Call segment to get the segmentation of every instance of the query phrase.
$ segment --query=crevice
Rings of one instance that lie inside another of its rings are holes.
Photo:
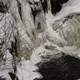
[[[41,12],[41,8],[39,6],[39,2],[34,2],[34,4],[30,2],[29,1],[30,6],[34,6],[30,8],[32,9],[31,10],[34,22],[35,22],[35,18],[37,14]]]
[[[42,1],[42,0],[41,1],[42,7],[45,13],[46,11],[47,13],[47,8],[48,4],[47,6],[47,0]]]
[[[1,0],[0,5],[0,11],[1,13],[5,13],[8,12],[8,8],[6,4],[5,6]]]
[[[22,20],[22,12],[21,3],[17,0],[18,9],[21,20]]]
[[[10,75],[11,79],[12,80],[18,80],[18,77],[16,76],[17,75],[11,72],[7,73]]]

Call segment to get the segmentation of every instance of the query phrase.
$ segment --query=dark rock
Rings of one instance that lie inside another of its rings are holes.
[[[67,2],[69,1],[67,0],[50,0],[51,6],[51,10],[52,14],[55,14],[59,12],[62,8],[62,4],[66,3]]]
[[[42,0],[41,1],[42,7],[45,13],[46,11],[47,13],[47,8],[48,4],[47,6],[47,0],[43,0],[45,1],[43,3]]]
[[[31,8],[32,13],[34,21],[35,21],[35,18],[37,14],[41,12],[41,9],[39,9],[33,8],[35,9]],[[35,4],[37,4],[36,2]]]
[[[17,78],[16,74],[9,72],[9,74],[12,80],[18,80],[18,76]]]
[[[5,78],[1,78],[0,76],[0,80],[7,80]]]
[[[69,1],[70,0],[58,0],[60,4],[63,4]]]
[[[7,5],[4,5],[3,2],[0,2],[0,12],[2,13],[6,13],[8,10]]]
[[[54,14],[58,13],[61,9],[62,7],[57,1],[55,2],[52,0],[50,1],[51,5],[51,10],[52,14]]]
[[[49,61],[38,64],[39,65],[41,65],[37,67],[39,67],[39,70],[40,74],[44,77],[41,79],[35,79],[38,80],[76,80],[80,78],[80,60],[74,57],[67,55],[65,55],[56,59],[54,59],[54,58]]]

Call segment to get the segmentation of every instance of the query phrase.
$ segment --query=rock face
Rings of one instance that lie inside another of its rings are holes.
[[[68,73],[68,77],[67,75],[66,71],[71,69],[71,68],[75,68],[74,66],[70,65],[68,65],[68,61],[64,59],[66,59],[66,57],[61,57],[63,52],[65,54],[63,55],[68,55],[72,60],[69,61],[73,61],[76,63],[75,65],[79,64],[80,66],[79,60],[78,60],[80,56],[80,14],[80,5],[79,0],[36,0],[0,0],[0,73],[0,77],[2,80],[6,79],[7,80],[30,80],[28,79],[33,80],[33,73],[36,75],[35,73],[38,73],[33,69],[39,68],[39,72],[43,75],[41,76],[46,77],[41,80],[54,80],[52,79],[47,77],[47,73],[44,73],[49,70],[46,70],[44,66],[49,66],[43,62],[46,62],[46,60],[48,64],[48,60],[52,62],[51,58],[52,59],[56,59],[59,57],[58,61],[62,60],[61,61],[59,65],[60,66],[56,66],[56,68],[61,67],[61,76],[60,74],[61,80],[62,80],[62,76],[64,75],[62,72],[62,64],[67,70],[64,69],[63,72],[65,73],[65,77],[63,79],[66,77],[66,79],[64,80],[74,80],[79,78],[78,75],[79,66],[77,67],[78,69],[70,71],[70,75]],[[51,66],[55,66],[54,63],[58,65],[56,61],[52,63],[53,65]],[[38,66],[35,64],[39,64],[40,61],[40,65]],[[30,79],[29,77],[31,74],[32,76]],[[79,62],[75,62],[76,59]],[[22,60],[23,57],[25,61]],[[32,68],[30,71],[29,68]],[[67,64],[66,67],[65,66],[65,64]],[[27,78],[26,76],[25,74],[27,74]],[[71,78],[69,78],[69,76],[71,76]],[[30,66],[29,67],[26,67],[26,66]],[[74,58],[74,59],[71,58],[75,57]],[[73,64],[71,63],[69,63],[69,64]],[[75,70],[74,71],[74,72],[71,71]],[[58,74],[57,71],[56,74]],[[55,75],[56,77],[58,76],[56,75]],[[78,59],[75,58],[77,57]],[[43,71],[44,71],[44,72],[40,72]],[[23,72],[24,74],[21,73]],[[21,76],[18,75],[20,74]],[[54,79],[57,80],[59,79]],[[31,72],[32,70],[32,74]]]
[[[38,64],[39,68],[39,72],[42,74],[43,78],[41,79],[35,79],[38,80],[54,80],[52,79],[57,80],[76,80],[80,78],[80,60],[74,57],[67,55],[64,54],[63,56],[55,58],[54,57],[52,58],[48,61],[41,63],[43,64],[40,63]]]

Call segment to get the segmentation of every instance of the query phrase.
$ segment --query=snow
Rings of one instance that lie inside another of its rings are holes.
[[[17,71],[17,75],[19,79],[20,80],[32,80],[36,78],[41,78],[42,76],[37,72],[36,71],[38,68],[34,65],[36,64],[33,64],[31,60],[25,60],[23,57],[22,60],[18,66],[17,67],[18,73]]]
[[[52,15],[51,11],[48,11],[48,14],[46,14],[46,22],[49,26],[49,24],[52,25],[55,21],[60,19],[70,14],[75,13],[80,13],[80,0],[69,0],[68,2],[64,4],[60,12],[58,13],[54,16]]]

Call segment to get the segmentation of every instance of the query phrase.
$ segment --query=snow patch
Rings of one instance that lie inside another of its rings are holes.
[[[17,67],[17,71],[18,69],[17,75],[19,79],[20,80],[32,80],[36,78],[41,78],[42,76],[37,72],[35,71],[38,69],[34,63],[30,60],[25,60],[23,57],[22,60],[18,66]],[[35,57],[36,57],[36,56],[35,55]]]

